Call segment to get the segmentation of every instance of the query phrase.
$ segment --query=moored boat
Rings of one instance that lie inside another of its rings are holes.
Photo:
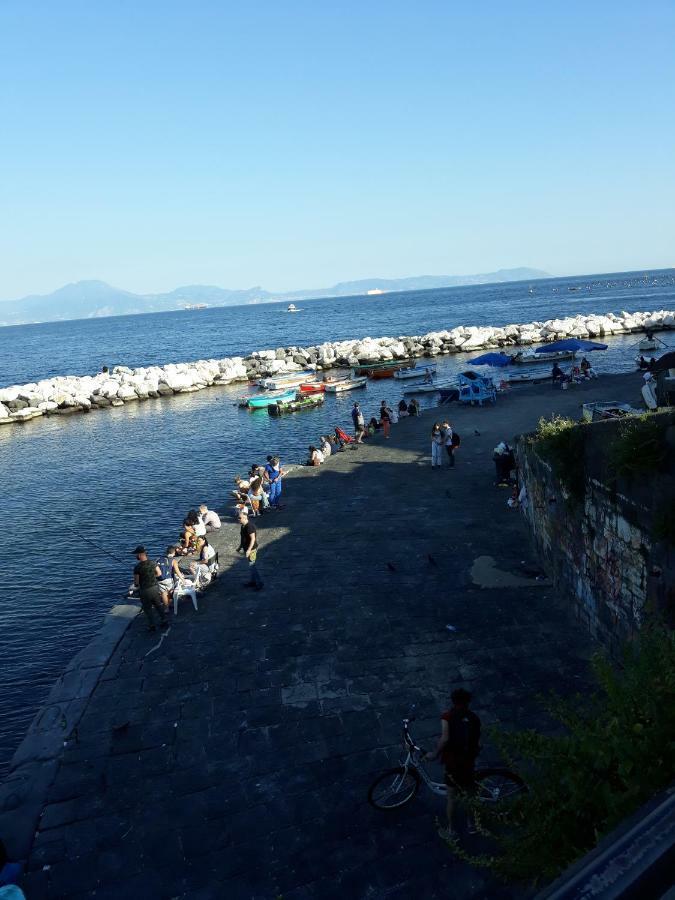
[[[618,401],[601,401],[584,404],[582,406],[582,416],[583,420],[588,422],[609,419],[625,418],[627,416],[640,415],[642,411],[633,407],[629,404]]]
[[[395,373],[397,370],[397,366],[390,366],[388,367],[382,367],[371,371],[367,373],[367,378],[374,380],[379,380],[393,378]]]
[[[340,393],[342,392],[365,387],[367,380],[368,379],[364,376],[337,380],[332,382],[327,382],[325,385],[325,391],[332,393]]]
[[[259,380],[258,384],[261,388],[269,390],[275,390],[298,386],[302,383],[311,381],[316,378],[315,372],[311,370],[302,370],[297,372],[265,377]]]
[[[434,393],[443,390],[457,388],[457,379],[447,379],[439,382],[433,382],[426,384],[422,383],[408,386],[404,389],[404,394],[427,393]]]
[[[576,355],[576,351],[531,352],[524,352],[520,351],[511,357],[511,363],[516,364],[526,365],[547,362],[553,362],[573,359]]]
[[[301,395],[295,399],[288,401],[277,401],[277,403],[268,405],[267,410],[270,416],[279,416],[284,414],[317,408],[319,406],[324,403],[326,397],[322,394],[317,394],[313,395]]]
[[[436,365],[425,365],[427,366],[397,368],[394,372],[394,378],[402,380],[405,379],[411,379],[430,376],[433,377],[436,372]]]
[[[303,394],[313,394],[324,393],[326,385],[325,382],[315,381],[317,382],[304,382],[300,384],[300,392]]]
[[[274,403],[294,400],[296,396],[296,388],[262,394],[252,397],[247,398],[247,406],[253,409],[264,408]]]
[[[353,371],[356,376],[367,376],[371,373],[381,369],[397,369],[411,367],[413,364],[413,360],[386,360],[373,363],[360,364],[353,367]]]

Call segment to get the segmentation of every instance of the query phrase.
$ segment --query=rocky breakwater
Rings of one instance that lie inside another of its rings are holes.
[[[614,335],[675,329],[675,311],[661,310],[656,312],[592,314],[530,323],[501,326],[458,326],[452,329],[415,336],[368,338],[325,343],[309,347],[292,347],[256,351],[246,357],[234,357],[132,369],[122,366],[91,376],[66,376],[0,389],[0,425],[23,422],[46,415],[64,415],[181,393],[197,391],[213,386],[310,369],[324,370],[373,362],[445,355],[453,353],[523,346],[571,337],[596,339]]]

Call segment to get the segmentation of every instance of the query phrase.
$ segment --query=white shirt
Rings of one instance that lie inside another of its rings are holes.
[[[331,455],[332,451],[331,445],[327,442],[322,444],[319,452],[321,452],[324,458],[324,460]]]
[[[318,461],[320,464],[324,462],[324,457],[320,450],[315,449],[312,454],[312,462]]]
[[[221,527],[221,521],[217,513],[211,510],[207,510],[206,512],[201,515],[202,520],[207,527],[209,526],[213,528],[217,529]]]

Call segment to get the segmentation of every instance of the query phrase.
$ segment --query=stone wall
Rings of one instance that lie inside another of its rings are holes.
[[[245,357],[235,357],[135,368],[116,366],[112,370],[84,376],[60,376],[26,384],[0,388],[0,426],[11,425],[50,415],[66,415],[181,393],[200,391],[214,386],[295,372],[302,369],[324,370],[373,362],[445,355],[453,353],[513,347],[550,342],[566,337],[593,338],[612,335],[675,329],[675,310],[580,315],[573,317],[504,326],[458,326],[453,329],[413,336],[370,338],[325,343],[304,348],[295,346],[255,351]]]
[[[527,490],[526,516],[543,565],[567,595],[579,620],[601,644],[616,654],[625,640],[631,638],[651,614],[657,612],[673,626],[675,606],[675,547],[668,540],[655,535],[655,520],[675,504],[675,411],[656,414],[668,451],[667,462],[656,471],[616,478],[608,462],[608,449],[619,433],[622,423],[615,421],[599,422],[584,426],[583,463],[585,474],[585,495],[580,501],[569,495],[549,462],[542,458],[535,444],[523,435],[517,442],[519,469]]]

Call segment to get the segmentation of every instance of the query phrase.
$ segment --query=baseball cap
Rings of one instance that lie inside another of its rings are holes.
[[[145,547],[141,545],[138,545],[133,551],[131,551],[132,555],[136,555],[147,552]]]

